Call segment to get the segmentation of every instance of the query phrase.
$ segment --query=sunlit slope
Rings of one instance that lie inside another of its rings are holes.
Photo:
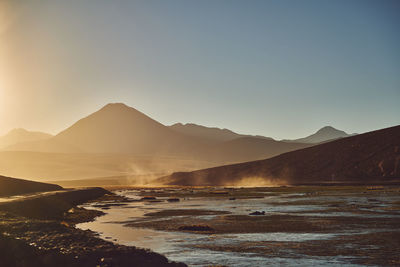
[[[7,177],[3,176],[0,176],[0,196],[7,196],[24,194],[29,193],[60,190],[63,188],[53,184],[41,183],[20,179]]]
[[[224,166],[190,172],[179,172],[160,179],[160,183],[179,185],[220,185],[231,184],[246,185],[243,181],[250,182],[252,178],[257,181],[265,181],[278,184],[299,184],[327,182],[355,182],[364,183],[381,182],[400,181],[400,126],[393,127],[345,138],[311,147],[283,154],[269,159]]]

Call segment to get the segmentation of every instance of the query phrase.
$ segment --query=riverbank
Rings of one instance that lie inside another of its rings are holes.
[[[75,228],[76,223],[93,220],[97,216],[102,215],[102,211],[86,210],[75,206],[99,198],[113,197],[112,193],[102,188],[88,188],[29,197],[25,199],[20,199],[0,204],[0,262],[5,266],[30,266],[141,266],[186,266],[185,264],[170,262],[163,256],[145,249],[114,244],[98,238],[97,234],[91,231],[85,231]]]

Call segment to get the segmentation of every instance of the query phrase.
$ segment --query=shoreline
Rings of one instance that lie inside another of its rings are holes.
[[[119,245],[100,239],[95,232],[82,230],[75,228],[76,223],[88,222],[105,213],[76,207],[78,205],[90,201],[97,201],[103,198],[113,198],[113,193],[101,188],[89,188],[56,193],[44,196],[32,197],[0,204],[0,247],[1,251],[0,260],[6,266],[108,266],[170,266],[183,267],[187,265],[181,263],[171,262],[163,255],[144,249]]]

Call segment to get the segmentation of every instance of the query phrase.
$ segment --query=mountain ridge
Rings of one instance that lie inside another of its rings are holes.
[[[201,160],[212,160],[221,164],[260,159],[269,157],[306,146],[301,144],[276,141],[271,138],[257,136],[241,135],[226,129],[212,128],[194,124],[166,126],[151,118],[145,114],[133,108],[121,103],[110,103],[93,113],[79,120],[50,139],[38,142],[23,142],[7,148],[8,151],[34,151],[56,153],[117,153],[159,157],[168,156]],[[177,130],[176,127],[184,127],[186,131]],[[189,126],[191,133],[186,132]]]
[[[291,139],[283,140],[281,141],[287,142],[308,143],[314,144],[319,143],[330,141],[341,138],[352,136],[357,134],[349,134],[344,131],[340,130],[337,129],[331,126],[324,126],[311,135],[302,138],[296,139]]]
[[[160,183],[171,185],[233,185],[237,184],[246,185],[245,179],[257,179],[259,183],[264,182],[279,184],[298,184],[340,182],[359,182],[357,183],[400,181],[400,125],[341,139],[282,154],[268,159],[221,166],[189,172],[177,172],[159,179]]]
[[[176,131],[187,135],[199,137],[203,137],[211,140],[220,141],[228,141],[242,136],[242,135],[225,128],[222,129],[217,127],[209,127],[192,123],[176,123],[167,127],[171,128]]]
[[[185,134],[191,136],[200,137],[215,141],[231,141],[238,138],[245,137],[250,137],[266,139],[274,140],[270,137],[268,137],[257,135],[240,134],[226,128],[210,127],[193,123],[175,123],[175,124],[168,126],[174,130]]]

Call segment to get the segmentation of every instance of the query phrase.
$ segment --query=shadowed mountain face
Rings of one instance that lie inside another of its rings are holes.
[[[268,158],[287,152],[311,146],[311,144],[297,143],[286,142],[276,141],[272,139],[265,138],[259,137],[241,137],[229,141],[217,144],[213,147],[209,155],[209,158],[214,159],[220,159],[224,158],[226,161],[224,162],[242,162],[246,161],[264,159]]]
[[[262,181],[274,184],[301,184],[327,182],[355,182],[359,183],[400,181],[400,125],[389,128],[345,138],[303,149],[283,154],[269,159],[224,166],[184,173],[176,173],[159,179],[160,183],[172,185],[250,185],[251,180],[255,180],[262,186]]]
[[[282,140],[285,141],[289,142],[308,143],[320,143],[337,139],[347,137],[354,135],[355,134],[348,134],[344,131],[338,130],[330,126],[325,126],[312,135],[303,138],[292,140]]]
[[[62,190],[63,188],[57,185],[44,183],[35,182],[21,179],[0,176],[0,196],[9,196],[23,194],[49,191]]]
[[[0,137],[0,149],[3,148],[19,143],[24,142],[28,142],[35,141],[44,140],[48,139],[52,137],[52,135],[46,133],[29,131],[20,128],[18,129],[14,129],[5,135]]]

